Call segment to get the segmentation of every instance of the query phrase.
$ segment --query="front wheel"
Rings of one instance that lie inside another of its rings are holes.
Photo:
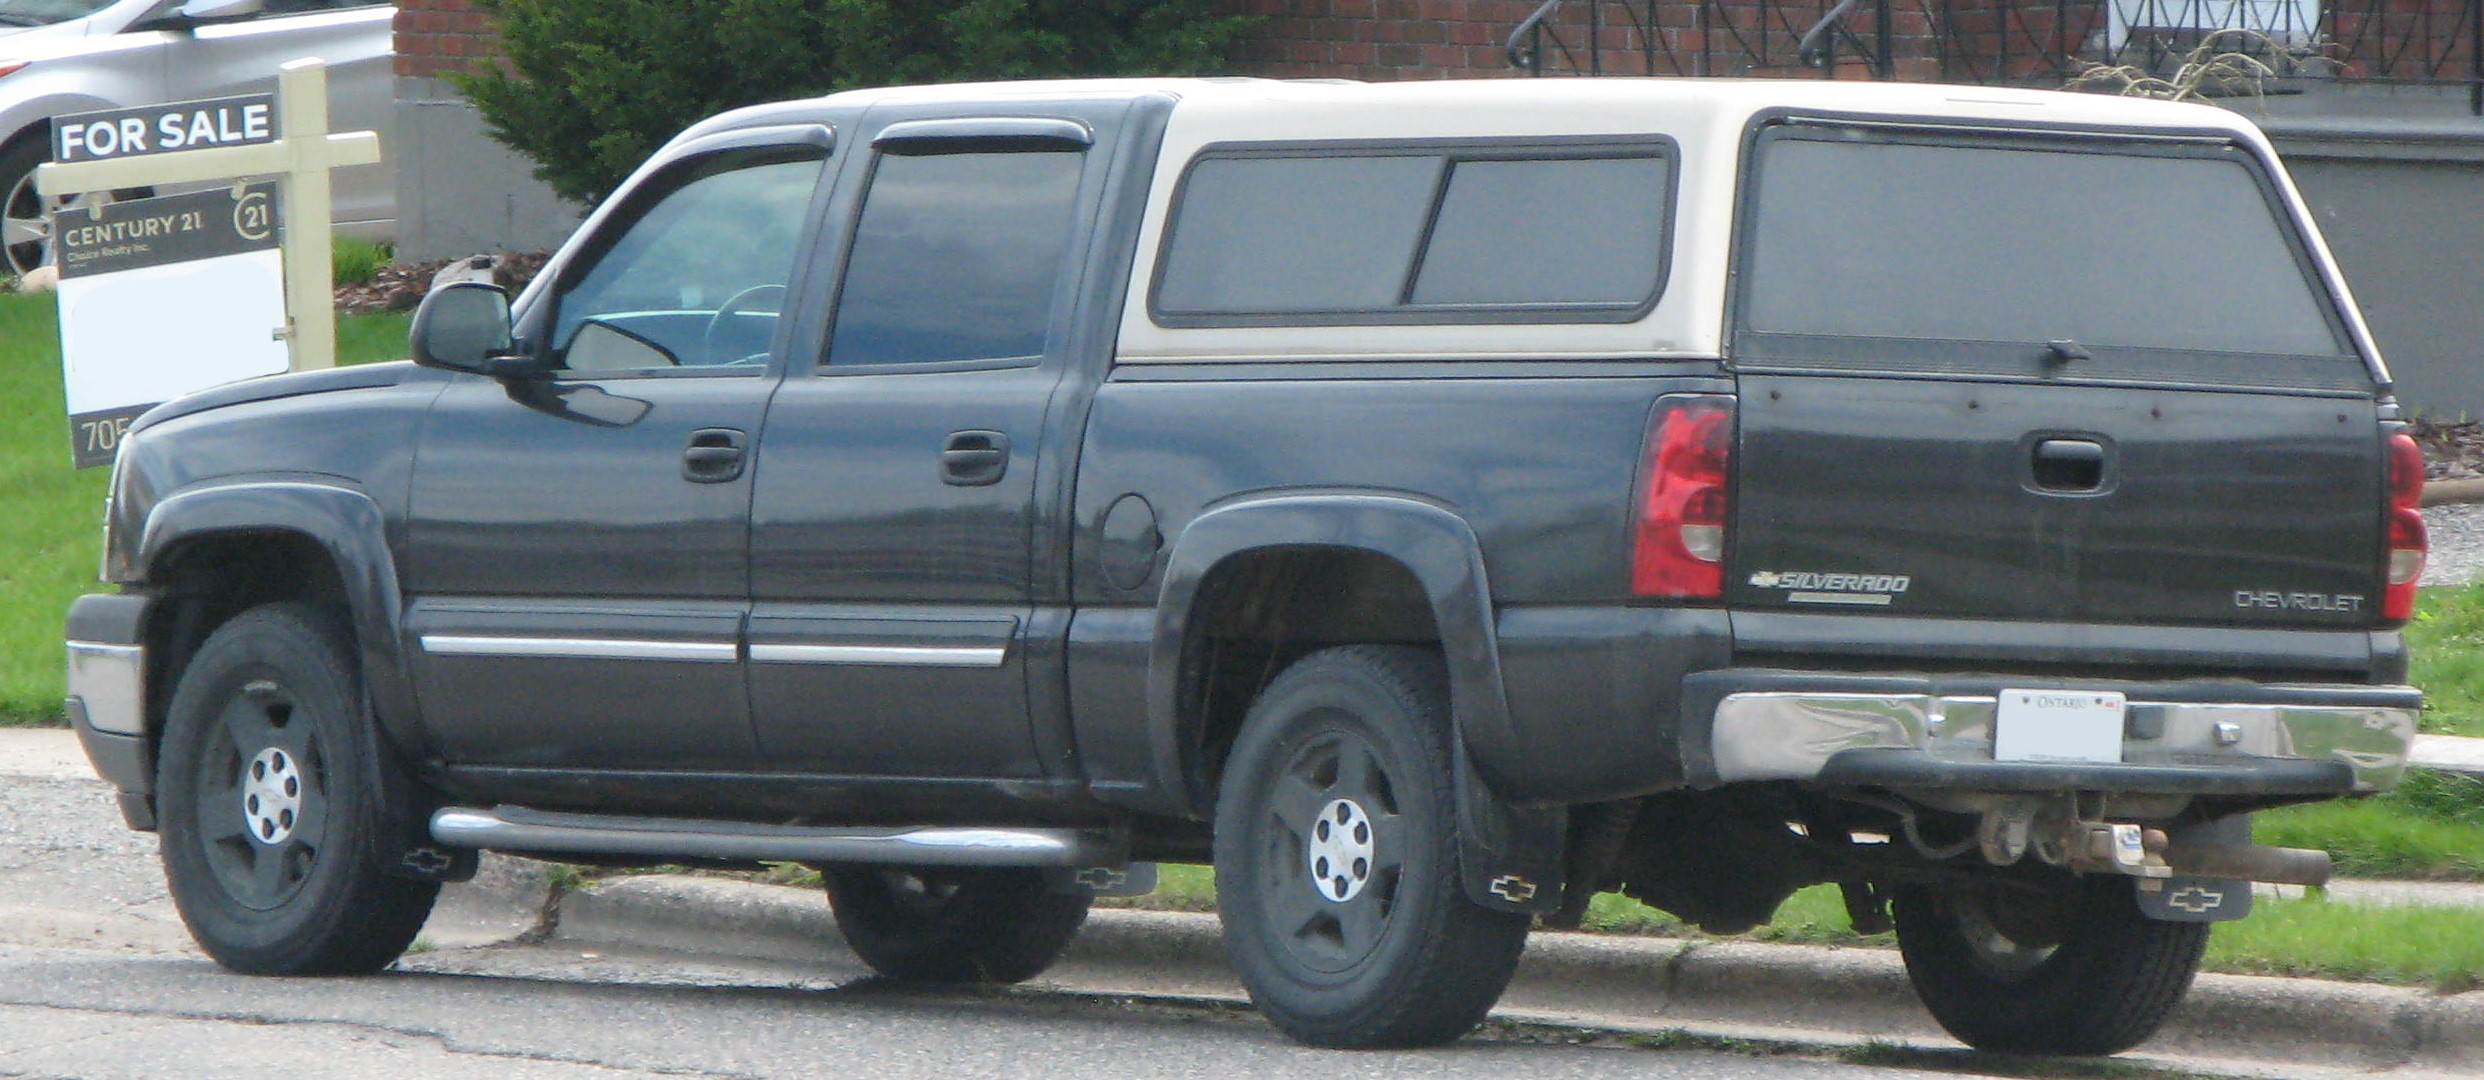
[[[1216,807],[1214,849],[1219,906],[1231,960],[1256,1005],[1282,1032],[1306,1044],[1346,1048],[1420,1047],[1454,1040],[1480,1023],[1509,981],[1529,931],[1529,916],[1488,910],[1465,897],[1459,874],[1447,675],[1438,655],[1406,647],[1357,645],[1327,649],[1297,661],[1270,684],[1249,712],[1228,761]]]
[[[1081,928],[1091,902],[1087,896],[1051,892],[1041,870],[1014,868],[831,866],[822,871],[834,918],[852,950],[879,974],[903,981],[946,984],[1022,982],[1039,974],[1057,958]]]
[[[1910,980],[1935,1020],[1958,1039],[1980,1050],[2022,1054],[2107,1055],[2131,1048],[2152,1035],[2184,996],[2203,957],[2211,924],[2166,922],[2148,918],[2139,910],[2131,878],[2090,874],[2042,891],[2000,886],[1936,891],[1920,886],[1903,888],[1893,896],[1892,915]]]
[[[388,790],[381,771],[393,767],[366,712],[348,635],[333,614],[304,604],[263,605],[234,617],[211,634],[180,677],[168,714],[158,771],[161,852],[171,895],[197,943],[217,962],[237,972],[271,975],[354,974],[380,970],[401,954],[421,929],[439,885],[401,879],[388,874]]]

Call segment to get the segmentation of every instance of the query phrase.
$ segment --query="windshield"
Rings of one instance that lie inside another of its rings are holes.
[[[111,5],[116,0],[0,0],[0,25],[17,26],[40,26],[84,17],[95,13]]]

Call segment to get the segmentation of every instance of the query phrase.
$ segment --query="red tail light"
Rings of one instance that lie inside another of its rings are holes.
[[[2385,586],[2381,608],[2383,619],[2401,623],[2413,615],[2417,584],[2425,564],[2429,542],[2419,507],[2424,480],[2424,464],[2421,450],[2410,436],[2399,432],[2389,437],[2388,452],[2390,506],[2387,520],[2388,548]]]
[[[1632,566],[1632,592],[1642,596],[1674,598],[1713,598],[1721,596],[1733,430],[1733,402],[1728,397],[1679,395],[1662,398],[1650,426]]]

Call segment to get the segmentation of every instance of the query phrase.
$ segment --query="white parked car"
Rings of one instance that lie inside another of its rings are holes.
[[[50,157],[50,120],[58,115],[268,91],[281,63],[316,56],[330,64],[331,127],[337,130],[384,130],[390,112],[393,5],[362,0],[0,0],[0,225],[1,271],[20,274],[47,260],[49,235],[45,201],[33,190],[32,171]],[[335,177],[335,221],[348,231],[383,236],[393,228],[395,199],[386,165],[342,169]]]

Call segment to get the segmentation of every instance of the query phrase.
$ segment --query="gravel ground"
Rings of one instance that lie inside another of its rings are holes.
[[[2484,503],[2435,505],[2423,511],[2429,538],[2429,553],[2422,583],[2426,585],[2462,584],[2484,575]]]

